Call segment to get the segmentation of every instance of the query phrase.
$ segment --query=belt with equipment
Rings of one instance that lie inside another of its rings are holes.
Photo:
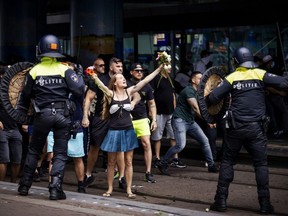
[[[54,109],[52,108],[57,109],[64,109],[66,105],[66,103],[64,102],[52,102],[52,103],[44,107],[45,108],[49,108]]]
[[[52,103],[44,107],[44,109],[51,109],[51,111],[52,115],[56,115],[57,111],[56,113],[56,109],[65,109],[66,107],[66,103],[64,102],[52,102]]]

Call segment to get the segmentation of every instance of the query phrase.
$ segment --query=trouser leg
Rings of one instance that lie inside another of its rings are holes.
[[[37,162],[39,157],[38,153],[33,150],[30,148],[27,155],[23,169],[23,175],[19,182],[20,187],[21,186],[25,186],[29,188],[31,187],[33,180],[35,170],[37,166]]]
[[[226,163],[223,161],[221,165],[216,193],[214,198],[214,202],[210,207],[211,210],[218,211],[223,212],[221,211],[226,211],[227,209],[226,201],[228,197],[229,187],[229,186],[233,179],[234,175],[234,173],[233,166],[228,163]]]

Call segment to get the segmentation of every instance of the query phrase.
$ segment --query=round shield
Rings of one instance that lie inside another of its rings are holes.
[[[20,124],[30,124],[32,120],[33,112],[33,110],[31,105],[27,114],[20,112],[16,109],[17,103],[19,99],[20,94],[24,86],[26,76],[30,70],[34,65],[33,63],[27,62],[20,62],[11,66],[4,75],[2,79],[1,92],[1,99],[4,107],[9,115],[16,121]]]
[[[225,76],[226,75],[222,68],[217,66],[214,66],[205,71],[199,84],[197,93],[198,99],[198,103],[201,114],[204,120],[209,123],[215,123],[222,119],[229,105],[229,97],[226,97],[219,102],[218,104],[212,105],[208,107],[205,99],[208,94],[221,83]]]

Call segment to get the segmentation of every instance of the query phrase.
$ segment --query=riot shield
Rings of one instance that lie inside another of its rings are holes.
[[[228,96],[223,99],[217,104],[209,106],[208,106],[206,101],[205,99],[208,94],[221,83],[224,78],[226,74],[222,68],[217,66],[213,66],[205,71],[198,87],[197,96],[199,108],[203,119],[208,123],[215,123],[221,120],[229,106],[229,102],[230,98]]]
[[[7,71],[2,78],[1,93],[1,99],[4,107],[9,115],[16,121],[20,124],[30,124],[32,120],[33,112],[33,110],[31,106],[30,107],[28,113],[24,113],[20,112],[16,109],[20,94],[25,84],[25,79],[30,70],[34,65],[33,63],[27,62],[20,62],[11,66]]]

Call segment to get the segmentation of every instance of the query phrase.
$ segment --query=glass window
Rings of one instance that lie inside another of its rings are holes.
[[[287,27],[282,29],[282,38],[280,42],[278,39],[277,25],[263,25],[261,26],[241,26],[217,28],[187,29],[185,31],[185,42],[181,41],[182,36],[180,31],[141,33],[138,34],[138,56],[138,60],[145,65],[146,69],[150,71],[154,70],[154,61],[157,51],[166,51],[172,56],[172,74],[176,74],[180,68],[180,62],[183,62],[183,58],[191,63],[195,64],[200,58],[201,51],[206,49],[212,53],[212,57],[211,60],[214,66],[222,66],[228,72],[234,70],[230,64],[231,57],[235,49],[241,46],[245,46],[249,48],[254,55],[262,58],[266,55],[269,54],[275,58],[275,63],[278,63],[279,74],[285,70],[287,71],[287,67],[283,62],[288,60],[288,34]],[[133,53],[134,57],[134,41],[130,34],[124,40],[124,55],[127,61],[131,61],[129,53]],[[184,51],[180,50],[184,47]]]

